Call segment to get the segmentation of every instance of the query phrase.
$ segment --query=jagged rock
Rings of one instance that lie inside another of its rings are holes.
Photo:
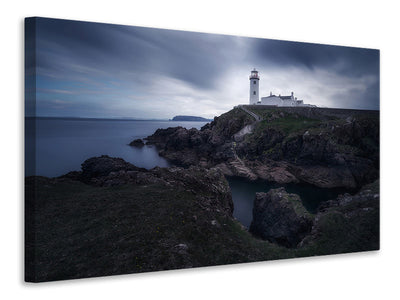
[[[315,217],[312,231],[300,242],[299,246],[309,251],[315,251],[315,248],[321,254],[341,253],[357,251],[375,250],[379,250],[379,179],[369,185],[365,186],[357,193],[353,195],[347,193],[340,196],[336,199],[321,203],[319,211]]]
[[[229,185],[222,172],[216,168],[207,169],[196,166],[192,166],[187,169],[178,167],[174,168],[156,168],[149,171],[151,173],[169,183],[173,186],[179,186],[184,187],[193,194],[202,194],[204,191],[213,196],[205,198],[201,201],[203,208],[211,211],[216,210],[222,211],[231,216],[233,212],[233,203]]]
[[[347,187],[345,188],[353,189],[357,187],[357,182],[354,177],[352,171],[348,169],[350,168],[337,166],[334,168],[326,166],[307,166],[295,167],[293,166],[290,170],[299,181],[305,182],[314,185],[318,187],[324,188]]]
[[[93,178],[105,176],[109,175],[111,172],[126,171],[146,171],[146,169],[139,168],[125,161],[121,158],[114,158],[104,155],[99,157],[95,157],[88,159],[81,165],[82,171],[81,177],[84,181],[88,181]]]
[[[142,139],[135,139],[137,140],[133,140],[129,145],[134,147],[138,147],[140,148],[144,146],[145,145]]]
[[[224,176],[223,172],[217,168],[208,169],[198,166],[192,166],[187,169],[181,167],[163,168],[157,167],[150,170],[139,168],[127,162],[120,158],[115,158],[104,155],[100,157],[94,157],[87,160],[82,164],[82,172],[75,172],[59,177],[59,180],[79,180],[92,185],[101,186],[115,186],[129,184],[138,185],[159,184],[176,187],[180,187],[199,197],[206,192],[213,197],[207,197],[201,200],[202,206],[206,209],[220,211],[232,216],[233,208],[233,204],[229,186],[227,181]]]
[[[252,124],[248,125],[247,125],[240,130],[240,131],[233,135],[235,141],[238,142],[242,141],[244,140],[244,136],[253,132],[255,125],[255,123]]]
[[[288,194],[284,188],[271,189],[268,193],[256,193],[253,210],[253,219],[250,228],[250,232],[262,238],[287,247],[294,247],[311,231],[312,221],[312,217],[303,206],[299,196],[295,194]]]
[[[358,188],[377,179],[379,175],[379,115],[374,112],[368,112],[345,110],[315,109],[310,110],[274,108],[265,116],[264,121],[255,123],[253,118],[240,109],[235,109],[216,118],[200,130],[194,129],[189,130],[181,127],[160,129],[147,138],[148,143],[156,145],[159,150],[159,154],[175,165],[187,167],[197,165],[210,168],[218,166],[226,175],[234,175],[254,179],[258,178],[279,183],[304,182],[323,188]]]
[[[218,168],[213,168],[209,169],[198,166],[192,166],[186,169],[181,167],[162,168],[158,167],[148,170],[137,167],[125,161],[121,158],[115,158],[104,155],[103,156],[90,158],[83,163],[81,172],[71,172],[65,175],[58,177],[56,181],[73,180],[82,181],[91,185],[108,187],[109,186],[117,186],[129,184],[134,185],[160,184],[168,187],[181,188],[195,195],[199,200],[204,210],[221,212],[232,217],[233,209],[233,203],[229,185],[222,171]],[[203,197],[204,193],[209,196]]]
[[[293,172],[289,169],[289,165],[284,162],[275,162],[271,161],[267,163],[253,162],[249,162],[248,164],[250,168],[254,170],[255,174],[260,178],[270,182],[276,182],[280,184],[293,183],[298,183],[299,181],[297,177],[293,175]]]

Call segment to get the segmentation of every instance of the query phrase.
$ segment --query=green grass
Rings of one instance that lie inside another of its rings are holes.
[[[78,182],[53,183],[49,180],[38,184],[36,216],[34,222],[36,234],[28,238],[28,248],[34,248],[36,274],[27,274],[32,281],[44,281],[172,269],[190,267],[195,267],[291,257],[285,249],[252,237],[238,222],[217,209],[208,209],[203,202],[207,194],[195,194],[180,188],[168,188],[162,185],[105,187],[94,187]],[[188,249],[182,252],[176,247],[180,244],[186,244]]]
[[[298,135],[302,135],[311,128],[318,127],[322,121],[291,114],[285,113],[283,117],[281,116],[272,119],[265,119],[257,123],[252,134],[249,134],[245,136],[243,143],[248,144],[247,149],[257,149],[258,153],[267,156],[282,157],[282,144],[298,137]],[[269,115],[273,114],[278,115],[277,113],[271,112],[269,108],[266,114]],[[242,154],[245,159],[247,156]],[[269,138],[273,135],[273,139]],[[264,149],[260,149],[260,147],[264,147]]]
[[[265,109],[255,108],[251,106],[247,106],[246,108],[251,111],[255,113],[264,119],[268,119],[272,117],[272,116],[281,112],[282,112],[282,110],[278,108],[271,108]]]
[[[317,239],[313,240],[308,244],[305,247],[295,250],[297,256],[325,255],[330,254],[377,250],[379,249],[379,210],[374,210],[357,219],[353,218],[352,219],[346,218],[344,214],[339,211],[332,211],[323,215],[319,221]]]
[[[379,210],[379,199],[370,196],[375,194],[379,194],[379,180],[363,187],[362,191],[367,191],[371,195],[362,197],[359,201],[354,201],[342,206],[329,208],[326,213],[321,215],[317,226],[317,231],[305,246],[305,247],[295,250],[297,256],[323,255],[328,254],[378,250],[379,248],[380,225]]]
[[[315,119],[305,117],[299,114],[294,113],[290,113],[284,110],[277,108],[260,109],[258,108],[246,107],[248,109],[262,117],[263,120],[257,124],[256,133],[262,132],[264,129],[271,128],[278,130],[287,135],[294,133],[320,125],[323,121]]]
[[[288,135],[291,133],[295,133],[306,130],[310,128],[321,124],[321,120],[316,120],[303,117],[296,117],[290,114],[289,116],[282,118],[277,119],[269,122],[265,120],[260,123],[260,128],[273,128],[278,130],[282,132],[286,135]]]
[[[28,215],[27,222],[30,226],[27,235],[27,255],[35,261],[28,261],[28,266],[35,268],[36,274],[27,274],[27,279],[34,281],[56,280],[184,268],[237,263],[366,250],[372,250],[379,247],[379,202],[374,200],[358,203],[352,203],[344,207],[331,209],[320,218],[318,235],[303,247],[298,249],[289,249],[255,238],[237,221],[219,209],[217,205],[208,205],[212,195],[200,190],[193,192],[180,187],[167,187],[163,185],[129,185],[114,187],[96,187],[69,180],[62,182],[49,179],[39,178],[36,193],[35,217]],[[347,218],[346,214],[364,207],[374,207],[371,211],[366,211],[362,218]],[[296,198],[289,197],[297,213],[310,215]],[[373,193],[379,193],[379,182],[365,187]],[[178,244],[185,244],[188,249],[180,250]],[[32,185],[28,181],[27,189]],[[32,208],[28,200],[27,207]]]

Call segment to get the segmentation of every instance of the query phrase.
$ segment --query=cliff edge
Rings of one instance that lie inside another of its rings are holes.
[[[254,111],[263,119],[255,123],[254,118],[240,108],[236,108],[222,115],[200,129],[186,129],[182,127],[172,127],[165,129],[159,129],[152,135],[146,138],[148,144],[156,145],[160,154],[173,164],[186,167],[196,165],[208,168],[215,167],[220,169],[225,175],[246,177],[252,180],[259,179],[280,183],[301,182],[325,188],[339,187],[357,189],[379,178],[379,111],[346,110],[313,108],[267,108],[247,106],[247,109]]]

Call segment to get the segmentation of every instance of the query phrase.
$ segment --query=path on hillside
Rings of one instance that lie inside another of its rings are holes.
[[[260,116],[244,107],[245,106],[239,105],[239,109],[240,108],[244,111],[250,115],[254,118],[255,118],[256,122],[258,122],[262,120],[262,118]]]
[[[249,179],[253,180],[257,179],[257,175],[255,175],[251,169],[250,170],[238,155],[237,156],[236,149],[236,142],[233,142],[231,148],[233,152],[234,156],[235,159],[229,162],[230,167],[238,174],[235,175],[237,175],[249,178]]]
[[[257,175],[255,175],[251,169],[247,167],[244,161],[237,155],[236,148],[236,143],[237,139],[247,134],[252,133],[255,123],[259,122],[263,119],[260,116],[241,105],[238,106],[238,107],[254,118],[255,122],[244,127],[239,132],[234,135],[234,140],[231,145],[231,149],[234,155],[234,160],[230,161],[229,164],[232,169],[234,169],[237,175],[246,177],[252,180],[257,179]]]

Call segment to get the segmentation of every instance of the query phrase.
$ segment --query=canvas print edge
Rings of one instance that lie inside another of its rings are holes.
[[[203,249],[206,253],[218,253],[220,243],[223,239],[218,233],[222,230],[228,233],[226,243],[234,245],[250,239],[249,232],[244,233],[237,222],[232,219],[233,205],[229,195],[231,187],[219,170],[208,169],[200,165],[195,167],[191,160],[193,153],[198,150],[190,145],[193,149],[180,149],[180,145],[196,138],[202,141],[203,137],[195,132],[185,129],[169,130],[165,129],[148,136],[145,143],[161,149],[166,158],[188,168],[166,169],[158,169],[151,171],[140,169],[120,159],[104,156],[86,160],[82,165],[81,173],[66,174],[54,180],[49,180],[42,178],[26,178],[26,195],[25,202],[26,214],[25,233],[26,281],[43,281],[131,273],[146,271],[224,264],[273,259],[298,257],[314,255],[320,255],[340,252],[326,248],[327,242],[315,244],[309,249],[289,250],[293,245],[297,245],[301,242],[305,245],[313,243],[318,236],[326,234],[323,238],[327,238],[331,235],[336,237],[343,234],[343,228],[349,229],[348,235],[359,234],[354,232],[355,228],[349,223],[349,219],[356,218],[365,213],[370,214],[373,220],[378,220],[378,225],[368,222],[367,227],[371,224],[369,239],[372,231],[375,239],[373,247],[362,248],[363,236],[358,239],[359,245],[344,245],[345,253],[355,251],[362,251],[379,250],[379,201],[379,181],[365,187],[353,194],[344,194],[331,202],[326,202],[319,210],[319,217],[323,219],[316,227],[315,216],[310,216],[309,212],[297,204],[302,201],[293,194],[281,189],[276,189],[271,192],[257,195],[253,203],[258,209],[249,230],[261,240],[251,241],[251,247],[258,250],[253,253],[247,249],[239,247],[240,251],[233,251],[233,246],[224,254],[232,257],[225,256],[215,259],[210,263],[204,260],[207,256],[197,258],[196,265],[188,258],[194,255],[192,246],[185,243],[177,243],[173,245],[166,241],[164,246],[170,251],[166,257],[161,255],[168,262],[164,267],[162,262],[155,260],[145,267],[136,261],[135,271],[124,269],[123,261],[134,258],[125,252],[121,253],[119,269],[115,271],[116,260],[106,265],[107,258],[103,262],[105,267],[95,266],[99,269],[92,273],[89,269],[86,273],[74,277],[76,269],[64,270],[58,275],[43,280],[37,278],[36,263],[36,254],[37,233],[34,229],[38,220],[36,216],[39,198],[35,198],[40,194],[47,193],[42,188],[48,186],[58,187],[71,181],[79,183],[74,188],[81,189],[83,184],[91,184],[98,187],[106,187],[107,192],[114,193],[114,184],[110,184],[110,180],[116,182],[115,186],[134,183],[135,188],[131,190],[119,190],[118,194],[126,197],[124,205],[132,205],[130,197],[134,193],[143,197],[148,193],[141,189],[146,185],[151,184],[164,186],[162,190],[157,190],[152,191],[156,197],[166,196],[164,200],[172,201],[173,195],[179,194],[183,198],[189,198],[193,200],[192,205],[198,205],[197,214],[187,218],[186,214],[174,216],[174,222],[178,219],[183,224],[190,225],[185,229],[184,236],[196,232],[201,237],[196,243],[204,245],[209,237],[198,232],[199,228],[210,230],[214,237],[215,248]],[[262,104],[257,107],[239,106],[215,119],[208,125],[200,129],[204,134],[208,129],[211,135],[217,133],[220,137],[225,134],[220,128],[228,128],[230,132],[226,134],[231,138],[233,134],[239,133],[240,129],[253,124],[258,119],[253,114],[271,123],[275,118],[279,119],[276,126],[282,126],[280,118],[289,121],[293,114],[293,108],[282,107],[277,110],[266,107]],[[327,113],[322,109],[304,106],[296,108],[296,116],[303,121],[319,120],[318,126],[339,119],[344,120],[339,109],[332,114]],[[265,227],[269,227],[274,224],[266,224],[267,220],[278,217],[294,220],[293,224],[285,224],[287,232],[296,231],[296,237],[282,238],[266,232]],[[372,112],[364,118],[359,118],[365,123],[359,123],[358,117],[344,118],[345,122],[338,127],[348,124],[359,126],[364,126],[379,136],[379,110],[377,114]],[[30,43],[26,40],[25,58],[26,68],[35,72],[36,68],[36,45]],[[36,145],[29,142],[25,145],[26,167],[36,169],[35,160],[31,158],[36,156]],[[25,90],[26,96],[30,99],[36,99],[36,81],[26,80]],[[30,34],[34,32],[36,18],[27,18],[25,32]],[[26,132],[32,136],[36,135],[36,122],[27,123]],[[170,233],[171,228],[162,228],[156,227],[154,231],[149,229],[148,233],[158,234],[163,231]],[[241,143],[243,134],[238,134],[231,143],[234,148]],[[177,145],[170,148],[166,146],[174,135],[178,135]],[[303,234],[297,235],[306,227],[306,232],[312,232],[310,236],[298,238]],[[256,252],[268,248],[268,255],[261,255],[257,257]],[[240,126],[230,128],[229,120],[236,120]],[[105,249],[112,253],[115,243],[105,245]],[[115,172],[125,173],[132,172],[127,178],[121,178],[121,174],[115,176]],[[90,188],[85,192],[101,197],[96,192]],[[141,147],[141,141],[134,141],[133,147]],[[282,174],[282,169],[275,173],[269,168],[268,174]],[[168,187],[178,182],[177,186],[168,193]],[[185,206],[185,202],[177,201],[177,207]],[[379,143],[377,149],[371,149],[367,151],[378,151],[378,163],[379,165]],[[261,242],[263,239],[272,242],[272,246]],[[303,114],[313,111],[314,115],[310,117]],[[59,201],[63,200],[61,194],[54,198]],[[89,249],[85,249],[85,256],[90,257]],[[240,149],[232,149],[233,156],[237,150],[240,157]],[[115,212],[121,213],[121,207],[115,207]],[[304,141],[311,132],[307,134],[301,135]],[[357,225],[366,226],[364,219]],[[340,232],[335,231],[334,226],[340,227]],[[235,236],[239,236],[239,240],[230,240]],[[363,147],[367,147],[370,141],[366,141]],[[236,166],[236,172],[244,171]],[[371,114],[374,121],[369,125]],[[291,132],[292,128],[282,128]],[[42,190],[38,193],[38,183]],[[149,207],[154,212],[157,207]],[[274,248],[274,243],[281,246]],[[208,187],[216,185],[213,190]],[[360,114],[356,109],[352,112]],[[193,206],[184,208],[191,210]],[[141,178],[142,182],[138,179],[138,173]],[[209,215],[204,215],[203,209]],[[107,252],[101,254],[107,257]],[[378,123],[378,127],[376,129],[376,119]],[[84,204],[90,206],[92,202]],[[36,136],[32,139],[36,142]],[[185,161],[189,156],[189,162]],[[200,141],[199,147],[203,146]],[[150,252],[155,250],[146,249]],[[49,265],[54,262],[48,261]],[[129,225],[138,226],[133,223]],[[375,144],[369,147],[376,147]],[[278,116],[274,115],[278,111]],[[81,199],[83,204],[85,199]],[[194,239],[191,235],[189,239]],[[345,244],[345,240],[340,241]]]

